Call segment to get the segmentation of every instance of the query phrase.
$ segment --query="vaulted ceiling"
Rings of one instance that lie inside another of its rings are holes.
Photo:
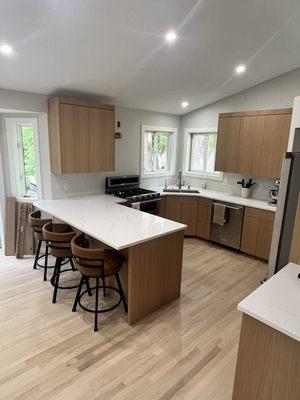
[[[0,55],[0,87],[10,89],[45,94],[88,94],[110,103],[170,113],[182,114],[215,101],[296,68],[300,66],[300,0],[46,0],[2,0],[0,15],[0,42],[10,44],[15,52],[10,57]],[[164,36],[169,29],[174,29],[179,37],[173,45],[166,43]],[[242,63],[247,66],[247,71],[238,77],[234,72],[235,67]],[[180,103],[186,99],[190,105],[183,110]]]

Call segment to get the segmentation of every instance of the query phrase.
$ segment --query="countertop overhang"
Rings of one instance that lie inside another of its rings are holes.
[[[297,277],[300,272],[300,265],[290,263],[271,278],[242,301],[238,304],[238,309],[244,313],[296,340],[300,342],[300,279]]]
[[[39,200],[33,203],[35,207],[49,214],[117,250],[126,248],[163,236],[186,229],[186,225],[120,205],[125,200],[108,195],[90,195],[88,196],[79,196],[61,199],[49,200]]]

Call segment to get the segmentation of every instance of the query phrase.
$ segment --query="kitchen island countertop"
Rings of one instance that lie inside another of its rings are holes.
[[[120,198],[103,194],[98,195],[78,196],[63,199],[47,200],[39,200],[34,203],[34,206],[48,213],[62,221],[91,236],[116,250],[120,250],[132,246],[185,229],[186,225],[169,220],[121,205],[124,200]]]

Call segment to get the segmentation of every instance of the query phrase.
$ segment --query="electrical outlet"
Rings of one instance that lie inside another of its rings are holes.
[[[68,183],[63,183],[63,187],[64,191],[68,191],[69,190],[69,186]]]

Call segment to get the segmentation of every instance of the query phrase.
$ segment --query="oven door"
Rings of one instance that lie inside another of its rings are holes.
[[[145,212],[157,215],[159,214],[159,203],[160,199],[154,199],[152,200],[143,201],[141,202],[131,203],[131,207],[139,210]]]

